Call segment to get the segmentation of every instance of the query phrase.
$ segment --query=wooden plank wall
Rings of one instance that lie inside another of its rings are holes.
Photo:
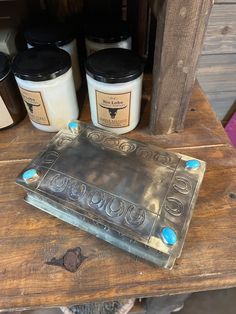
[[[226,113],[231,109],[236,110],[236,28],[236,0],[215,0],[215,2],[210,17],[205,39],[201,57],[199,61],[198,70],[198,79],[214,108],[220,120],[224,121],[230,117]]]

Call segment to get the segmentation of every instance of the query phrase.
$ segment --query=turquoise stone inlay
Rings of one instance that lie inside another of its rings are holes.
[[[164,243],[168,245],[173,245],[177,242],[177,238],[176,233],[172,228],[168,227],[164,227],[161,232],[161,236]]]
[[[26,170],[23,174],[22,176],[24,181],[27,182],[33,178],[33,177],[38,176],[37,170],[35,169],[28,169],[30,170]]]
[[[69,129],[74,130],[78,129],[78,122],[76,121],[70,121],[68,124]]]
[[[191,160],[186,161],[186,168],[191,170],[195,170],[199,168],[200,166],[201,165],[199,161],[195,159],[191,159]]]

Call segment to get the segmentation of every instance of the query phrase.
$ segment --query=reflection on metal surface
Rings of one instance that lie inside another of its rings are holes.
[[[81,122],[79,122],[78,134],[68,129],[58,133],[42,153],[37,156],[23,172],[33,168],[41,174],[37,182],[28,184],[19,174],[17,182],[27,190],[27,202],[53,215],[129,252],[166,268],[171,268],[174,264],[176,258],[180,256],[196,199],[205,169],[205,162],[197,160],[201,167],[193,171],[186,166],[186,162],[192,158],[160,149],[160,148],[125,138]],[[163,239],[163,229],[167,233]]]

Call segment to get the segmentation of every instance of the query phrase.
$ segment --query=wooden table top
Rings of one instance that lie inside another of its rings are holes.
[[[147,130],[150,98],[150,82],[146,79],[143,95],[142,119],[138,128],[127,135],[131,138],[153,143],[161,147],[192,156],[207,161],[207,169],[181,257],[171,271],[163,269],[128,254],[114,247],[23,202],[25,191],[14,183],[17,175],[54,135],[49,133],[39,131],[31,126],[27,118],[14,128],[0,132],[0,243],[1,247],[0,252],[0,309],[43,307],[75,304],[128,297],[154,296],[231,287],[236,287],[236,152],[229,142],[221,125],[199,87],[195,86],[183,133],[159,136],[150,136]],[[86,258],[74,274],[60,267],[46,264],[53,258],[61,258],[67,250],[80,247]],[[88,105],[84,105],[80,118],[84,121],[89,121]],[[79,99],[83,100],[82,94]]]

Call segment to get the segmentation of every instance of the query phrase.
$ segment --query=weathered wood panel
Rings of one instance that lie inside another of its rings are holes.
[[[232,53],[236,53],[236,4],[232,3],[230,4],[216,4],[213,8],[209,19],[209,23],[207,28],[206,35],[203,47],[203,54],[213,54]]]
[[[236,54],[223,54],[221,55],[202,55],[199,61],[197,73],[197,77],[204,91],[208,93],[221,92],[225,91],[227,92],[231,92],[235,91],[236,96]]]
[[[216,54],[212,55],[201,55],[201,56],[198,63],[198,74],[199,72],[205,74],[209,72],[213,72],[215,73],[220,72],[224,72],[225,68],[228,71],[235,72],[236,64],[236,54]]]
[[[235,89],[235,82],[236,74],[231,71],[227,72],[226,70],[225,73],[221,74],[211,73],[210,72],[206,75],[198,75],[198,79],[204,91],[207,93],[212,92],[210,93],[222,91],[229,92],[236,90]]]
[[[213,2],[214,1],[208,0],[191,1],[185,0],[176,1],[169,0],[165,1],[159,1],[157,20],[156,44],[154,61],[153,76],[152,106],[150,122],[150,129],[153,134],[163,134],[183,130],[184,122],[195,78],[195,73],[198,57],[200,53],[208,18]]]
[[[216,92],[212,93],[207,93],[207,96],[209,100],[212,105],[213,110],[215,111],[219,119],[224,121],[228,119],[228,115],[227,114],[234,105],[234,104],[236,101],[236,92]]]
[[[220,55],[202,55],[199,61],[197,75],[197,77],[201,86],[206,93],[208,98],[211,103],[213,108],[217,115],[220,120],[224,120],[227,119],[226,115],[229,110],[234,103],[236,99],[236,54],[222,54]]]
[[[236,51],[236,0],[216,0],[211,13],[204,43],[203,54],[199,60],[197,76],[200,84],[207,95],[219,119],[224,120],[230,118],[227,114],[236,99],[236,53],[231,53]]]
[[[236,0],[215,0],[214,3],[217,4],[229,4],[236,3]]]

